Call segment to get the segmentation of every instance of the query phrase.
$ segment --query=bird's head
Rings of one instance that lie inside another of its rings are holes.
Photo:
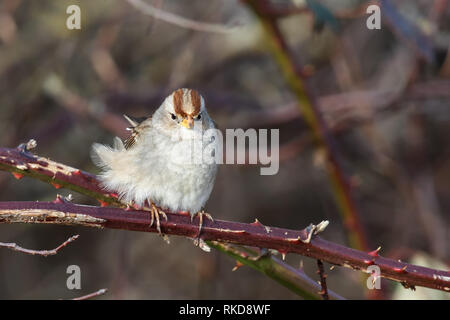
[[[213,123],[208,114],[205,107],[205,102],[203,98],[196,90],[183,88],[175,91],[167,97],[159,109],[155,113],[153,117],[153,125],[168,134],[180,134],[186,137],[190,137],[197,133],[201,133],[210,128],[214,127]]]

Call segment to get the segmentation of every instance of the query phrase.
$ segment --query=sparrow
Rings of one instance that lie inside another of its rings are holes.
[[[192,221],[195,216],[199,216],[200,223],[198,234],[200,233],[204,216],[212,220],[211,216],[204,211],[204,207],[212,191],[218,167],[217,163],[213,162],[196,161],[205,149],[214,150],[218,142],[215,138],[205,138],[204,133],[210,129],[216,128],[205,107],[205,100],[197,91],[192,89],[183,88],[175,91],[167,97],[153,115],[147,118],[135,118],[123,115],[132,126],[127,129],[132,132],[124,142],[116,136],[112,147],[97,143],[92,144],[91,157],[94,163],[102,169],[99,178],[103,187],[108,191],[117,193],[120,200],[127,205],[133,205],[143,209],[149,203],[151,218],[150,227],[156,221],[156,229],[161,235],[160,222],[160,216],[167,220],[167,216],[164,210],[174,213],[189,213]]]

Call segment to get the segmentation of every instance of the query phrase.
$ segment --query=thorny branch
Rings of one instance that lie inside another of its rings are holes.
[[[133,6],[145,14],[149,15],[156,19],[164,21],[180,27],[197,31],[208,32],[212,33],[225,34],[236,31],[236,29],[234,28],[219,24],[208,23],[191,20],[157,8],[143,1],[139,0],[126,0]]]
[[[422,286],[450,292],[450,272],[431,269],[385,258],[378,255],[378,250],[367,253],[342,246],[313,235],[322,230],[325,224],[313,225],[300,231],[265,226],[256,220],[252,223],[241,223],[216,220],[212,221],[206,220],[203,225],[201,237],[202,241],[216,241],[277,250],[283,254],[294,253],[325,261],[329,263],[367,272],[368,266],[375,265],[380,266],[380,276],[402,283],[406,287]],[[54,202],[0,202],[0,223],[38,223],[72,225],[150,232],[156,232],[155,227],[149,227],[150,218],[148,211],[128,210],[123,208],[99,207],[73,204],[58,196]],[[14,149],[0,148],[0,169],[11,172],[16,177],[31,176],[50,183],[58,188],[63,186],[98,199],[103,205],[120,203],[115,196],[104,192],[95,176],[36,155],[29,153],[26,144]],[[191,221],[190,217],[168,212],[168,222],[161,221],[162,233],[193,238],[197,236],[198,228],[198,221]]]
[[[311,235],[314,228],[309,227],[299,231],[265,226],[258,222],[250,223],[240,223],[217,220],[213,221],[206,220],[203,225],[201,237],[203,241],[213,241],[226,242],[255,247],[274,249],[284,254],[295,253],[353,269],[367,272],[367,268],[372,265],[376,265],[380,267],[381,276],[401,283],[409,287],[422,286],[450,292],[450,272],[431,269],[413,265],[379,256],[377,251],[368,253],[348,248]],[[150,218],[148,211],[128,210],[119,208],[78,205],[57,200],[53,202],[0,202],[0,223],[36,223],[87,226],[101,228],[108,228],[147,232],[158,232],[154,227],[149,227]],[[168,222],[161,221],[161,229],[164,234],[196,238],[198,231],[198,221],[191,222],[190,217],[178,214],[168,213]]]
[[[121,207],[126,207],[121,202],[117,200],[117,195],[109,193],[105,193],[95,175],[89,173],[51,160],[34,155],[28,152],[36,144],[28,142],[27,144],[23,144],[14,149],[0,148],[0,169],[11,172],[16,179],[20,179],[25,176],[32,177],[51,184],[57,189],[63,188],[67,188],[98,200],[102,206],[110,204]],[[35,140],[29,140],[32,142]]]
[[[257,221],[249,224],[216,220],[212,221],[206,220],[202,229],[201,239],[205,241],[216,241],[277,250],[283,254],[295,253],[364,272],[372,265],[380,266],[380,276],[402,283],[407,287],[422,286],[450,292],[450,272],[431,269],[413,265],[379,256],[377,250],[368,253],[348,248],[322,239],[312,234],[320,230],[320,226],[311,226],[300,231],[265,226]],[[150,216],[147,211],[130,210],[119,208],[86,206],[73,204],[58,197],[54,202],[0,202],[0,223],[39,223],[75,225],[149,232],[156,232],[155,227],[149,227]],[[112,204],[118,203],[117,199],[102,190],[95,176],[30,153],[23,147],[14,149],[0,148],[0,169],[12,172],[16,176],[32,176],[58,186],[63,183],[65,187],[75,190],[93,197]],[[197,236],[198,228],[198,221],[191,222],[190,217],[168,212],[168,222],[162,221],[161,226],[162,232],[169,235],[178,235],[192,238]]]
[[[36,178],[49,183],[58,189],[64,185],[67,188],[98,199],[102,206],[110,204],[116,206],[123,206],[121,202],[117,201],[116,195],[105,193],[99,186],[98,182],[94,176],[86,172],[57,163],[50,160],[36,156],[28,152],[36,146],[36,141],[30,140],[27,144],[21,144],[17,149],[0,149],[0,169],[10,171],[16,179],[20,179],[24,176],[28,176]],[[311,282],[312,280],[305,275],[299,274],[298,270],[291,270],[290,266],[282,262],[272,264],[264,263],[267,261],[258,261],[251,265],[259,266],[263,265],[271,269],[272,278],[304,297],[311,297]],[[87,216],[78,215],[75,217],[68,217],[62,218],[57,215],[48,215],[43,219],[49,222],[53,219],[55,223],[59,223],[68,224],[72,223],[84,225],[87,224],[93,225],[96,221],[103,221]],[[54,203],[63,203],[71,199],[65,199],[58,195]],[[332,298],[339,297],[335,293]],[[200,241],[200,245],[204,244]]]

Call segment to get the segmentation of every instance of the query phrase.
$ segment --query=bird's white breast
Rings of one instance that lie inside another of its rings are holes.
[[[192,213],[200,211],[209,197],[212,190],[217,169],[217,164],[210,164],[200,163],[203,150],[206,144],[201,144],[201,136],[190,139],[179,139],[161,134],[156,130],[151,132],[150,136],[130,150],[135,154],[134,159],[140,159],[140,164],[130,166],[131,175],[135,177],[130,182],[130,192],[127,198],[132,198],[139,205],[143,204],[146,199],[152,199],[158,206],[174,211],[188,211]]]

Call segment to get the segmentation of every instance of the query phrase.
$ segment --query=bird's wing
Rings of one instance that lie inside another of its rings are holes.
[[[123,115],[127,121],[131,124],[131,127],[128,127],[127,130],[131,131],[131,135],[125,140],[124,145],[127,150],[131,148],[136,142],[139,136],[142,132],[145,129],[149,128],[151,124],[151,117],[144,117],[138,118],[132,117],[125,115]]]

